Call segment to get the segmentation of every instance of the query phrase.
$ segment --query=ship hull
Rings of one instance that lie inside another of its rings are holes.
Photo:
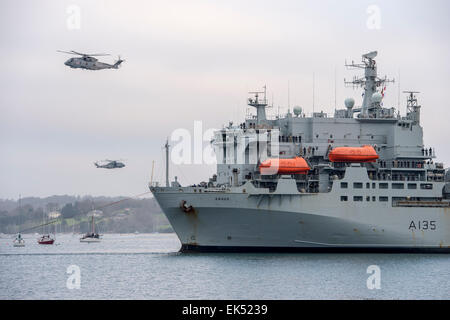
[[[96,243],[100,242],[100,239],[98,238],[82,238],[81,237],[80,242],[85,243]]]
[[[50,239],[52,240],[38,240],[38,244],[43,245],[50,245],[54,244],[54,239]]]
[[[266,253],[389,253],[393,254],[398,253],[433,253],[446,254],[450,253],[450,248],[424,247],[363,247],[338,247],[340,246],[332,247],[284,247],[236,246],[209,246],[186,244],[183,243],[179,251],[185,253]]]
[[[450,252],[450,235],[447,231],[450,227],[450,208],[393,208],[388,204],[373,203],[369,206],[344,204],[333,201],[336,195],[332,193],[313,195],[268,195],[252,196],[240,193],[214,193],[160,192],[153,190],[154,195],[182,243],[181,251],[186,252],[443,252]]]

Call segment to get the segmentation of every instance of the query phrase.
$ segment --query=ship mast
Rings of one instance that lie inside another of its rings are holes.
[[[373,104],[372,98],[373,94],[377,92],[377,87],[379,87],[386,83],[393,82],[395,80],[388,80],[386,76],[383,78],[379,78],[377,75],[377,70],[376,61],[374,60],[377,55],[377,51],[372,51],[372,52],[362,55],[362,63],[356,65],[352,60],[352,64],[344,64],[348,68],[357,68],[364,69],[365,71],[364,77],[354,77],[352,81],[343,81],[347,85],[351,85],[354,87],[364,87],[363,101],[361,108],[361,117],[365,118],[369,117],[369,110]]]
[[[265,109],[267,105],[266,94],[266,86],[264,86],[264,91],[256,92],[249,92],[249,94],[254,94],[254,99],[250,98],[248,100],[248,105],[256,108],[257,112],[257,124],[259,125],[265,122],[266,120],[266,114]],[[264,98],[261,100],[259,100],[259,94],[264,94]]]
[[[403,91],[403,92],[408,94],[407,101],[407,118],[413,121],[414,124],[420,124],[420,111],[421,107],[418,103],[416,96],[416,94],[420,93],[421,92],[413,91]]]

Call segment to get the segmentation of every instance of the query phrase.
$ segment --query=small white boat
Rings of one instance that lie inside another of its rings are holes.
[[[22,237],[20,233],[19,233],[15,239],[13,243],[13,246],[16,247],[25,247],[25,241]]]
[[[96,234],[98,237],[88,235],[87,233],[86,235],[84,235],[81,239],[80,237],[80,242],[91,243],[100,242],[101,240],[98,234]]]
[[[14,240],[14,242],[13,246],[16,247],[25,247],[25,241],[22,239],[18,241]]]
[[[87,233],[81,238],[80,237],[80,242],[89,243],[101,242],[100,241],[100,236],[97,232],[96,234],[95,230],[94,215],[92,215],[91,228],[91,232]]]

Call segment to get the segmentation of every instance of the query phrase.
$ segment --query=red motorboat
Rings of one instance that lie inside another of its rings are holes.
[[[41,236],[38,240],[38,244],[50,245],[54,243],[55,239],[53,238],[48,234],[46,235]]]

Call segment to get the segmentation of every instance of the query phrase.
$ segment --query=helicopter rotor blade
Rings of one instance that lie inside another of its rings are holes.
[[[69,52],[67,51],[57,50],[57,52],[65,53],[70,54],[83,56],[87,57],[88,56],[108,56],[111,54],[100,53],[92,54],[88,54],[77,52],[72,50]]]
[[[99,53],[90,54],[80,53],[72,50],[71,52],[74,54],[76,54],[84,56],[108,56],[111,54]]]
[[[112,54],[105,54],[101,53],[103,54],[86,54],[86,56],[109,56]]]
[[[55,50],[58,52],[70,54],[74,54],[77,55],[78,53],[63,51],[59,50]]]

